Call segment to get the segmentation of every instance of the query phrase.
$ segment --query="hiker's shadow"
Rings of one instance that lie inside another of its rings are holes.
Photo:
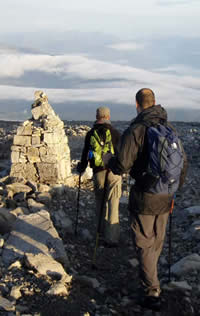
[[[73,278],[70,284],[65,283],[66,290],[66,294],[54,295],[47,294],[48,292],[56,283],[48,278],[40,276],[38,278],[35,274],[31,274],[31,282],[28,287],[24,287],[24,280],[30,280],[30,276],[23,268],[19,270],[16,269],[15,272],[19,275],[23,275],[23,277],[19,279],[17,284],[20,288],[21,296],[17,301],[16,311],[21,308],[23,308],[23,314],[46,316],[81,316],[89,312],[89,315],[94,316],[89,306],[89,302],[90,298],[88,296],[81,292],[81,287]],[[3,305],[1,308],[0,315],[3,316],[7,315],[7,311],[3,310]],[[15,300],[15,298],[9,295],[9,300]]]

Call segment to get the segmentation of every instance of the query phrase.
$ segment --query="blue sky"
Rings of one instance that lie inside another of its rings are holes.
[[[200,77],[200,0],[142,0],[138,1],[130,0],[60,0],[54,1],[48,0],[2,0],[0,6],[1,12],[0,31],[0,119],[5,118],[17,119],[28,116],[30,112],[27,108],[33,99],[35,89],[43,89],[47,94],[52,105],[57,110],[61,117],[73,119],[76,115],[76,108],[81,120],[87,118],[92,119],[91,108],[99,104],[112,104],[112,108],[116,109],[115,118],[120,118],[119,106],[134,107],[134,96],[138,89],[145,86],[154,89],[158,103],[164,104],[167,109],[185,109],[189,108],[199,110],[200,91],[199,87]],[[91,104],[87,113],[81,114],[81,105],[84,109],[85,103]],[[71,116],[65,117],[65,111],[71,112]],[[129,119],[129,115],[124,117]]]

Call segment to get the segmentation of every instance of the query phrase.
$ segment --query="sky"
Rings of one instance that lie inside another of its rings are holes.
[[[200,90],[199,86],[200,80],[200,18],[200,0],[194,0],[100,0],[60,0],[54,1],[48,0],[2,0],[0,6],[1,13],[0,26],[0,119],[22,119],[30,115],[30,105],[33,100],[34,91],[39,89],[45,91],[51,104],[63,119],[76,119],[78,115],[82,119],[92,120],[94,116],[94,108],[98,105],[111,105],[114,119],[130,119],[130,110],[134,105],[134,97],[137,90],[143,87],[151,87],[155,92],[158,102],[165,105],[167,109],[189,110],[187,108],[199,111]],[[172,118],[179,120],[178,113]],[[200,116],[195,114],[195,118],[200,120]]]
[[[59,0],[55,1],[49,0],[1,0],[1,12],[2,14],[0,23],[1,27],[4,31],[12,31],[55,30],[55,28],[60,31],[74,29],[86,31],[95,31],[116,34],[114,35],[122,34],[127,37],[136,36],[143,36],[153,32],[158,36],[161,32],[164,34],[179,34],[198,35],[200,5],[199,0],[142,0],[138,1],[130,0],[73,0]]]

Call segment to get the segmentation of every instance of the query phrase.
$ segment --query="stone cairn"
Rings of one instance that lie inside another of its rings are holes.
[[[13,145],[11,148],[11,168],[10,175],[15,177],[24,178],[31,181],[47,184],[58,184],[67,183],[67,179],[70,179],[71,175],[71,167],[70,150],[68,144],[68,139],[65,133],[64,124],[56,114],[49,103],[46,94],[40,90],[35,92],[35,101],[32,105],[32,118],[26,121],[18,127],[17,132],[13,140]]]

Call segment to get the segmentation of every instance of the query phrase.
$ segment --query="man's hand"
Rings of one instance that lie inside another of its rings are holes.
[[[108,164],[108,163],[112,156],[112,153],[107,153],[103,155],[102,158],[105,168]]]

